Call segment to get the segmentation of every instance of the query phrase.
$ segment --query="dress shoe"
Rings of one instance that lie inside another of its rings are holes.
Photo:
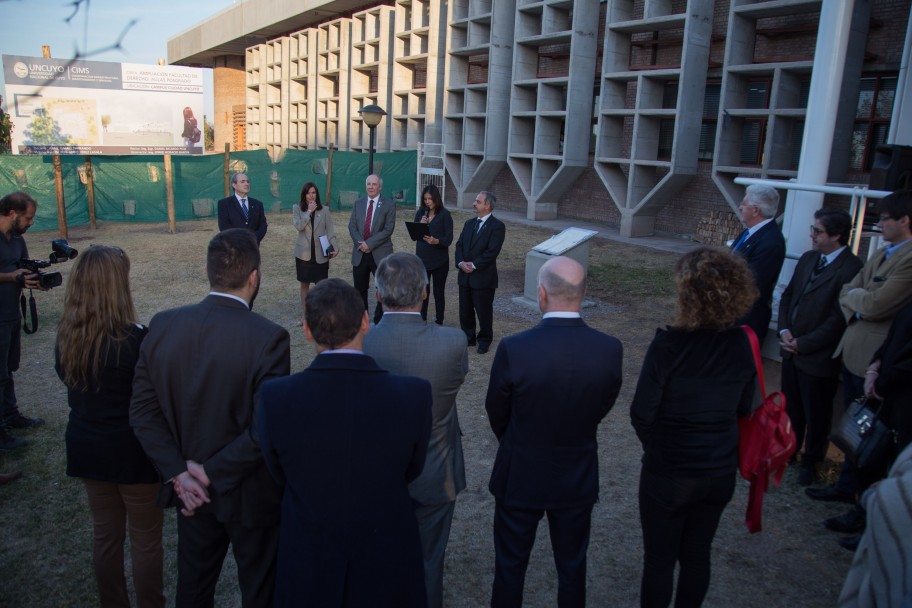
[[[855,498],[853,494],[840,490],[834,485],[830,485],[822,488],[806,488],[805,492],[811,499],[830,502],[843,502],[849,504],[855,504]]]
[[[857,534],[852,536],[839,538],[837,541],[841,547],[851,551],[856,551],[860,543],[861,538],[861,534]]]
[[[467,346],[471,347],[476,346],[477,342],[475,338],[471,338],[473,339],[468,339],[467,344]]]
[[[480,354],[484,354],[488,352],[490,347],[490,345],[489,344],[485,344],[479,343],[477,347],[477,353]]]
[[[863,530],[865,526],[865,512],[860,506],[856,505],[847,512],[839,516],[830,518],[824,521],[824,526],[828,529],[837,532],[849,534],[857,533]]]
[[[18,413],[16,416],[4,422],[4,426],[8,429],[25,429],[40,426],[45,424],[44,420],[40,418],[30,418]]]
[[[6,433],[7,432],[0,427],[0,451],[10,451],[25,446],[28,442],[24,439],[14,437]]]
[[[22,476],[22,471],[16,471],[11,473],[0,473],[0,485],[4,485],[13,481],[14,481]]]
[[[799,470],[797,477],[797,485],[806,487],[812,485],[817,478],[816,469],[802,466]]]

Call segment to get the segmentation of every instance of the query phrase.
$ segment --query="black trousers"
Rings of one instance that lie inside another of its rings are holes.
[[[432,287],[435,306],[436,317],[435,318],[436,323],[442,325],[444,320],[445,306],[445,294],[446,280],[448,275],[449,269],[445,264],[443,266],[427,271],[428,285]],[[422,319],[427,320],[427,314],[429,306],[431,292],[429,289],[428,296],[423,302],[421,313]]]
[[[459,289],[459,310],[460,326],[465,333],[470,345],[475,343],[477,337],[477,344],[490,345],[493,340],[493,304],[495,292],[495,288],[485,289],[479,289],[460,284]],[[476,314],[478,321],[478,331],[476,337]]]
[[[641,607],[668,607],[672,597],[675,565],[680,564],[675,602],[675,608],[697,607],[701,605],[709,586],[711,546],[721,515],[734,493],[735,473],[720,477],[698,478],[678,478],[648,472],[644,469],[641,473],[639,492],[639,509],[645,549],[643,574],[641,581]]]
[[[362,255],[361,261],[357,266],[353,266],[352,272],[353,276],[353,285],[360,294],[364,303],[365,310],[369,310],[367,298],[371,274],[375,274],[377,269],[377,264],[372,253]],[[379,300],[376,304],[373,320],[375,324],[379,323],[383,313]]]
[[[495,573],[491,603],[492,608],[520,608],[522,604],[524,581],[530,554],[534,544],[538,523],[547,512],[551,543],[558,576],[558,593],[557,604],[559,608],[580,607],[585,606],[586,558],[589,541],[592,505],[555,510],[531,509],[520,509],[505,506],[498,500],[495,507],[494,523]]]
[[[269,608],[273,605],[279,525],[254,528],[243,527],[239,522],[220,523],[212,514],[197,512],[191,517],[186,517],[178,513],[178,579],[176,593],[176,608],[212,608],[214,604],[214,592],[230,542],[237,565],[238,579],[243,608]]]
[[[825,458],[833,413],[833,402],[838,386],[838,377],[821,377],[808,374],[799,369],[792,358],[786,358],[782,360],[781,379],[782,390],[786,397],[786,408],[796,435],[799,450],[804,445],[804,454],[801,466],[812,469]]]

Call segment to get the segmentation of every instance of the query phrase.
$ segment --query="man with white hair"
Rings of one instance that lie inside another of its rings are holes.
[[[739,212],[743,223],[747,227],[732,244],[731,250],[745,258],[754,275],[757,287],[760,295],[750,310],[738,323],[747,325],[753,329],[762,344],[770,323],[772,295],[785,257],[785,242],[780,229],[774,219],[778,211],[779,201],[778,192],[772,187],[754,184],[748,187],[744,198],[739,206]]]

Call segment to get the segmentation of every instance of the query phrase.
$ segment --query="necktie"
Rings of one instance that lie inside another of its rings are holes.
[[[742,244],[746,241],[749,234],[749,230],[745,230],[735,244],[731,248],[732,251],[737,251]]]
[[[243,213],[245,218],[245,222],[249,220],[249,212],[246,198],[242,198],[244,199],[241,199],[241,205]]]
[[[483,223],[481,219],[477,219],[476,235],[478,232],[479,234],[482,227]]]
[[[811,277],[811,281],[816,280],[824,270],[826,266],[826,257],[823,255],[821,255],[818,263],[812,273]]]
[[[365,241],[371,236],[371,228],[373,211],[374,203],[373,199],[371,199],[367,210],[363,232],[363,237]]]

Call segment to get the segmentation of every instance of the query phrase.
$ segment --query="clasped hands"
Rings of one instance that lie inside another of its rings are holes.
[[[365,254],[370,253],[371,253],[371,249],[368,247],[365,241],[359,241],[358,248],[358,250]]]
[[[789,330],[785,330],[780,336],[780,345],[783,350],[796,354],[798,354],[798,343],[796,339]]]
[[[185,507],[180,510],[183,515],[189,517],[193,515],[196,509],[205,504],[210,502],[209,494],[207,489],[211,483],[202,465],[192,460],[187,460],[187,471],[181,473],[174,477],[172,481],[175,492]]]

